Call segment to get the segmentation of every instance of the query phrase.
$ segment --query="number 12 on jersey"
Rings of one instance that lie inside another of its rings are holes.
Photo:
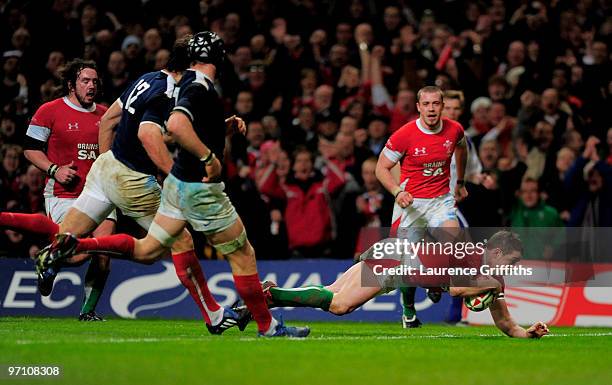
[[[128,111],[131,115],[135,113],[135,109],[131,106],[140,95],[149,88],[150,88],[150,84],[143,79],[141,79],[136,85],[130,93],[125,104],[124,109]]]

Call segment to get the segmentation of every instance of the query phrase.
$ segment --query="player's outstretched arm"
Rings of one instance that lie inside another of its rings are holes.
[[[527,329],[525,329],[518,325],[511,316],[508,310],[506,303],[504,299],[499,299],[494,301],[489,308],[496,326],[507,335],[514,338],[540,338],[549,333],[549,329],[545,323],[539,321],[537,322]]]
[[[118,98],[110,107],[101,118],[100,123],[98,136],[99,150],[100,154],[110,150],[112,142],[114,137],[114,133],[115,129],[119,122],[121,118],[122,110],[121,103]]]

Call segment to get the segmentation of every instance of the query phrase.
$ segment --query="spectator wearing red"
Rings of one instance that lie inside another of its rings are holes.
[[[300,147],[294,152],[292,174],[288,176],[286,182],[278,188],[279,182],[276,173],[270,173],[259,183],[261,192],[272,197],[284,199],[286,203],[284,214],[290,248],[294,257],[303,258],[310,258],[323,257],[329,254],[330,241],[332,240],[332,216],[328,201],[329,197],[341,188],[345,181],[344,175],[336,165],[327,161],[326,168],[323,173],[314,169],[314,158],[312,153],[304,147]]]

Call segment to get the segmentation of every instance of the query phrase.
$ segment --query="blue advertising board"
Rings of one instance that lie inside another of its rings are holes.
[[[183,319],[202,319],[199,310],[176,276],[173,264],[166,260],[148,266],[120,260],[112,260],[111,272],[104,292],[96,311],[107,317]],[[28,316],[73,317],[78,315],[83,295],[83,282],[86,266],[65,269],[58,275],[52,295],[48,297],[42,297],[38,294],[33,262],[26,259],[0,259],[0,316]],[[315,284],[330,284],[352,264],[349,260],[291,260],[287,261],[258,261],[258,267],[261,280],[272,280],[282,287],[296,287]],[[318,320],[399,321],[402,312],[397,290],[374,299],[349,315],[340,317],[318,310],[303,308],[286,308],[274,310],[281,313],[286,320]],[[211,291],[221,305],[230,306],[238,299],[234,286],[229,263],[222,261],[201,261],[202,266],[206,274]],[[442,322],[449,308],[450,296],[444,295],[440,303],[434,305],[427,299],[423,290],[418,289],[416,305],[420,320],[427,322]]]

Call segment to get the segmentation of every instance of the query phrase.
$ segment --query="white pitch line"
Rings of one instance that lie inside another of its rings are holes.
[[[600,332],[598,333],[579,333],[575,334],[563,333],[556,333],[546,336],[549,337],[570,337],[574,336],[585,337],[597,337],[612,336],[612,332]]]
[[[394,336],[322,336],[306,338],[296,338],[291,340],[308,341],[333,341],[338,340],[342,341],[361,340],[400,340],[423,339],[461,339],[471,337],[506,338],[504,335],[496,334],[462,335],[444,334],[433,334],[431,335],[416,335]],[[219,337],[204,336],[202,337],[184,336],[186,337],[164,338],[122,338],[90,339],[80,340],[81,343],[100,344],[148,343],[171,342],[189,342],[207,339],[219,339]],[[548,335],[544,338],[561,337],[608,337],[612,336],[612,332],[602,332],[598,333],[579,333],[573,334],[565,333]],[[14,342],[18,345],[55,344],[71,342],[71,340],[17,340]],[[241,337],[239,341],[249,342],[267,340],[262,338],[252,337]]]

